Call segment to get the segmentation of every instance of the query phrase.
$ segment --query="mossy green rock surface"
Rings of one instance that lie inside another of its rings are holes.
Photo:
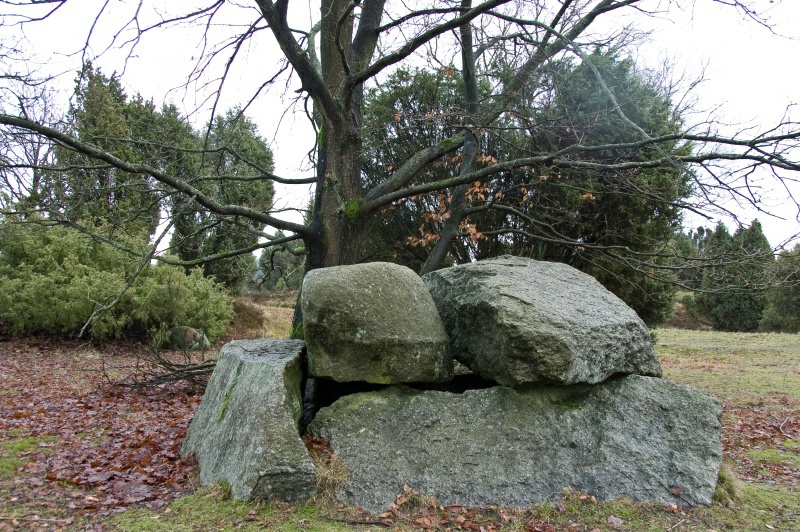
[[[422,278],[429,289],[453,343],[453,355],[479,375],[507,386],[518,386],[533,382],[574,383],[599,383],[616,374],[635,374],[660,377],[662,373],[647,327],[633,310],[593,278],[565,264],[538,261],[511,256],[456,266],[427,274]]]
[[[231,494],[234,499],[257,499],[291,501],[306,499],[315,492],[315,468],[299,435],[298,422],[302,413],[301,382],[302,378],[301,355],[304,344],[298,340],[243,340],[229,343],[223,347],[202,401],[191,424],[180,454],[185,457],[194,452],[200,471],[200,482],[203,487],[223,480],[231,486]]]
[[[308,352],[310,372],[312,376],[332,379],[341,382],[360,381],[382,384],[414,382],[446,382],[453,378],[453,364],[449,339],[429,293],[419,276],[407,267],[379,262],[312,270],[304,279],[301,298],[304,331]]]
[[[309,428],[314,435],[330,441],[333,450],[352,473],[336,492],[341,501],[378,513],[387,509],[405,484],[424,495],[436,495],[438,503],[525,508],[540,502],[558,500],[566,486],[606,500],[626,496],[633,500],[686,505],[710,505],[722,459],[720,405],[716,399],[696,389],[651,377],[625,376],[597,385],[547,386],[519,390],[503,387],[467,391],[463,394],[415,390],[397,385],[384,391],[350,395],[321,410]]]

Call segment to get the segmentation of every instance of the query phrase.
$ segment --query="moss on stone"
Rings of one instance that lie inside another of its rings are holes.
[[[583,402],[574,400],[566,400],[566,401],[559,403],[558,409],[555,415],[560,418],[563,414],[572,411],[578,410],[583,407]]]
[[[449,138],[442,141],[442,147],[447,150],[453,149],[453,148],[457,147],[459,143]]]
[[[220,422],[224,419],[228,409],[231,396],[233,391],[236,386],[238,380],[239,372],[239,368],[237,368],[237,371],[223,399],[223,403],[217,421]]]
[[[302,320],[296,326],[292,325],[289,334],[289,339],[297,339],[304,340],[304,328]]]

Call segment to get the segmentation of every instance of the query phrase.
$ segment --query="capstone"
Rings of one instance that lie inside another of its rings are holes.
[[[634,311],[592,277],[564,264],[538,261],[512,256],[503,257],[461,265],[429,273],[423,277],[453,343],[453,356],[483,377],[507,386],[519,386],[534,382],[569,383],[600,383],[615,374],[635,374],[661,377],[661,367],[654,350],[648,329]]]
[[[314,270],[307,274],[303,283],[301,298],[304,332],[308,350],[310,374],[314,377],[328,378],[339,382],[358,381],[382,384],[417,382],[443,382],[453,378],[453,364],[449,339],[430,295],[418,275],[406,267],[388,263],[368,263],[357,265],[332,267]]]

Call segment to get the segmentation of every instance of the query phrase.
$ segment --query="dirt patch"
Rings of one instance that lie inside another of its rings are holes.
[[[238,296],[234,299],[234,318],[229,329],[218,343],[220,345],[235,339],[288,338],[291,327],[297,295],[294,291],[275,291],[245,294]]]

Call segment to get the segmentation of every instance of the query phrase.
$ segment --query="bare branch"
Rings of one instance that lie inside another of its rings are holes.
[[[403,60],[430,41],[436,37],[459,27],[496,7],[509,2],[511,0],[489,0],[473,8],[459,16],[425,31],[416,37],[407,41],[399,50],[383,57],[350,77],[347,82],[347,92],[357,85],[361,84],[386,68]]]
[[[299,76],[304,90],[309,93],[320,106],[322,111],[330,122],[340,128],[344,121],[343,111],[325,83],[311,58],[300,46],[294,38],[287,22],[286,13],[287,3],[284,1],[256,0],[264,18],[267,22],[281,49]]]
[[[608,171],[619,171],[623,170],[674,167],[676,162],[681,165],[698,164],[721,161],[749,161],[755,164],[780,168],[793,171],[800,171],[800,163],[776,156],[776,150],[767,149],[769,145],[776,147],[778,143],[788,140],[800,140],[800,131],[763,138],[737,140],[714,136],[678,134],[647,139],[640,142],[620,145],[584,146],[578,144],[564,148],[556,152],[502,162],[467,174],[399,190],[365,202],[364,208],[370,210],[377,209],[399,199],[415,195],[444,189],[467,183],[484,180],[494,175],[517,168],[542,165],[557,168],[586,169]],[[745,147],[762,146],[762,153],[738,153],[713,151],[694,155],[665,157],[644,161],[601,162],[567,157],[572,153],[588,152],[620,148],[639,148],[653,145],[670,140],[684,140],[711,143],[722,146]],[[730,185],[719,179],[726,190],[731,190]]]
[[[26,119],[0,114],[0,124],[12,126],[35,132],[60,143],[92,158],[103,161],[126,172],[149,175],[158,181],[186,195],[203,207],[219,215],[225,215],[242,216],[280,229],[302,234],[306,234],[306,228],[301,225],[277,219],[269,215],[250,208],[234,205],[222,205],[183,180],[166,174],[160,170],[144,165],[127,162],[52,128],[41,125]]]

